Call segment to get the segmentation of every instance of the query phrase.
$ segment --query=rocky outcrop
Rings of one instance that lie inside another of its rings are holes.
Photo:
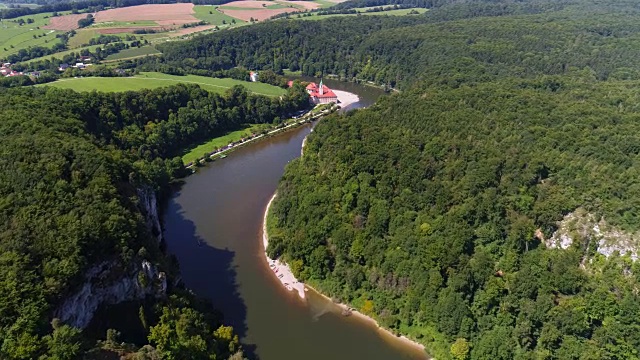
[[[84,283],[78,291],[66,299],[56,312],[55,316],[67,324],[79,328],[84,328],[89,324],[99,306],[116,304],[126,301],[142,299],[148,296],[160,297],[165,295],[167,286],[166,277],[163,272],[159,272],[157,268],[144,259],[132,269],[124,272],[120,269],[117,262],[104,262],[91,268],[86,274]]]
[[[148,228],[152,233],[158,240],[159,242],[163,242],[163,237],[158,208],[156,193],[152,189],[146,188],[141,188],[137,191],[139,199],[139,205],[141,210],[145,216],[146,223]]]
[[[640,245],[640,233],[631,233],[623,231],[608,224],[603,217],[598,221],[595,215],[581,208],[565,216],[563,220],[558,223],[558,230],[548,239],[544,241],[545,245],[549,248],[559,248],[566,249],[573,245],[577,245],[584,249],[597,247],[596,251],[608,258],[615,253],[622,255],[629,255],[633,261],[638,260]]]
[[[136,259],[134,263],[125,265],[117,260],[103,262],[90,268],[85,275],[85,281],[76,292],[66,298],[53,314],[65,323],[74,327],[83,328],[89,324],[96,310],[102,305],[111,305],[133,300],[141,300],[148,296],[160,297],[166,295],[167,285],[166,275],[145,259]],[[158,240],[162,242],[162,234],[156,196],[152,189],[138,189],[140,208],[144,215],[148,228]]]

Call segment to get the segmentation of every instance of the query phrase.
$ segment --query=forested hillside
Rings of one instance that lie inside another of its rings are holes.
[[[150,60],[158,67],[192,69],[222,69],[240,66],[252,69],[268,68],[278,71],[282,69],[299,70],[305,75],[319,76],[334,74],[347,81],[360,80],[373,81],[377,84],[403,88],[418,81],[459,83],[485,81],[504,76],[526,76],[542,74],[565,74],[573,70],[588,67],[601,79],[615,78],[638,79],[639,60],[635,54],[640,34],[638,8],[631,2],[564,2],[529,1],[515,4],[509,3],[488,4],[484,2],[443,6],[420,16],[400,17],[342,17],[310,22],[283,19],[236,30],[203,36],[189,42],[175,42],[162,45],[163,58]],[[447,21],[462,18],[467,20]]]
[[[639,231],[638,151],[640,120],[637,49],[639,36],[637,9],[632,3],[580,1],[537,14],[482,17],[430,23],[373,33],[352,47],[347,61],[324,63],[330,73],[350,69],[364,78],[400,76],[405,91],[383,99],[369,109],[324,119],[308,139],[303,157],[288,165],[269,217],[269,254],[286,260],[300,279],[317,287],[322,292],[350,304],[399,334],[410,334],[439,359],[637,359],[640,355],[638,277],[640,268],[632,256],[613,252],[608,258],[599,252],[599,238],[584,237],[576,230],[565,250],[547,248],[544,243],[558,228],[558,222],[578,209],[617,228],[620,237]],[[282,21],[278,26],[296,26]]]
[[[637,316],[640,312],[640,299],[637,293],[639,265],[617,257],[587,272],[579,268],[585,250],[581,244],[566,250],[545,250],[539,238],[549,237],[563,215],[581,206],[604,217],[610,222],[634,231],[640,228],[637,172],[640,94],[637,82],[596,82],[590,73],[573,77],[549,77],[533,81],[509,80],[473,86],[419,88],[382,101],[372,109],[323,121],[307,142],[303,158],[292,163],[282,179],[272,213],[275,228],[268,253],[288,260],[301,280],[316,284],[322,291],[376,315],[384,326],[433,341],[436,348],[458,339],[473,344],[470,359],[552,358],[563,359],[635,359],[640,345]]]
[[[112,273],[113,278],[125,273],[145,259],[176,276],[174,265],[162,254],[156,235],[146,225],[137,194],[141,188],[167,194],[169,183],[184,170],[179,152],[188,145],[237,128],[246,122],[263,123],[307,105],[307,98],[303,88],[295,87],[280,99],[251,95],[242,87],[231,88],[224,96],[210,93],[194,85],[126,93],[78,93],[50,88],[23,88],[0,91],[3,100],[0,105],[0,295],[0,358],[5,359],[75,359],[95,345],[77,329],[52,320],[56,308],[83,283],[87,269],[104,262],[113,262],[121,269]],[[240,349],[231,329],[221,326],[220,317],[198,303],[186,291],[170,288],[167,297],[156,301],[156,305],[141,312],[147,316],[141,316],[150,343],[156,347],[157,356],[180,359],[208,359],[214,354],[225,359]],[[103,346],[111,348],[131,339],[119,338],[112,332]],[[185,330],[175,330],[178,321]]]

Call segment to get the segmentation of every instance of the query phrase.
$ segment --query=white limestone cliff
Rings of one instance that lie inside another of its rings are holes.
[[[581,208],[573,212],[566,215],[563,220],[558,223],[558,228],[550,238],[544,241],[547,248],[557,248],[566,249],[575,244],[585,249],[596,246],[598,253],[608,258],[616,252],[621,255],[627,255],[634,261],[638,260],[640,245],[640,233],[629,233],[608,224],[603,217],[598,221],[595,215]]]
[[[143,299],[148,296],[162,297],[166,294],[167,284],[166,274],[145,259],[137,259],[134,264],[123,264],[117,260],[105,261],[90,268],[85,275],[85,280],[78,290],[64,299],[59,307],[55,310],[54,315],[65,323],[78,328],[84,328],[88,326],[96,311],[102,305],[112,305],[127,301]],[[158,241],[162,242],[162,234],[156,196],[155,192],[149,189],[138,189],[139,202],[141,210],[145,216],[147,226]]]

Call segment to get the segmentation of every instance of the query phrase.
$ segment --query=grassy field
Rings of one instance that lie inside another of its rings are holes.
[[[216,10],[217,6],[203,5],[195,5],[194,8],[195,14],[194,16],[199,19],[207,22],[213,25],[222,26],[224,21],[229,27],[238,26],[242,23],[246,23],[239,19],[234,18],[230,16],[223,14]],[[236,24],[232,26],[231,21],[235,19]]]
[[[176,76],[152,72],[148,72],[132,77],[125,78],[121,77],[108,78],[96,77],[72,78],[59,80],[55,82],[37,86],[52,86],[80,91],[89,91],[118,92],[163,87],[177,84],[178,83],[189,83],[196,84],[209,91],[221,93],[236,85],[243,85],[250,91],[254,93],[270,96],[279,96],[286,92],[284,89],[264,83],[255,83],[225,78],[222,79],[191,75],[183,76]]]
[[[414,10],[420,14],[423,14],[428,10],[424,8],[396,9],[397,10],[390,10],[378,12],[364,12],[366,8],[357,8],[356,10],[361,12],[358,14],[339,14],[319,15],[316,13],[312,13],[312,16],[301,17],[299,18],[295,15],[290,16],[292,19],[307,20],[320,20],[332,17],[347,16],[412,16],[408,14]]]
[[[231,142],[237,141],[255,132],[260,131],[261,128],[267,125],[261,124],[251,124],[240,130],[231,132],[223,136],[215,138],[186,151],[186,152],[182,157],[184,164],[188,164],[190,162],[195,161],[199,158],[202,158],[205,153],[209,153],[213,151],[217,148],[223,147]]]
[[[90,45],[92,46],[87,46],[68,50],[49,55],[48,55],[41,57],[32,59],[25,62],[23,63],[29,63],[37,61],[50,60],[54,58],[61,59],[65,56],[71,53],[75,53],[77,54],[81,52],[83,50],[87,50],[91,52],[93,52],[96,48],[100,47],[104,47],[104,45]]]
[[[45,14],[38,14],[25,16],[14,19],[4,20],[0,21],[0,58],[16,53],[21,49],[27,48],[31,46],[39,46],[50,47],[59,42],[55,35],[62,32],[50,30],[40,28],[48,24],[50,13]],[[17,24],[20,19],[26,22],[22,25]],[[32,19],[34,23],[28,24],[26,19]]]
[[[115,60],[119,60],[138,57],[148,55],[156,55],[161,53],[157,49],[151,45],[139,47],[134,47],[120,51],[119,53],[109,55],[106,59],[108,61]]]
[[[80,29],[76,30],[76,35],[70,38],[68,44],[69,48],[77,48],[89,43],[92,38],[99,36],[99,33],[94,29],[86,28],[84,29]]]

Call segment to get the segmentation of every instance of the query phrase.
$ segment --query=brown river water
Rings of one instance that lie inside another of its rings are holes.
[[[284,288],[271,272],[264,258],[261,233],[264,210],[275,189],[287,163],[299,156],[303,139],[311,131],[312,125],[307,125],[233,151],[228,158],[211,163],[189,178],[168,202],[164,217],[165,236],[169,252],[175,255],[179,262],[184,283],[198,295],[209,298],[217,309],[224,313],[226,323],[232,325],[241,338],[246,355],[253,359],[270,360],[323,360],[327,359],[408,360],[428,359],[427,353],[407,345],[394,336],[384,333],[372,324],[356,317],[343,317],[337,305],[312,292],[308,292],[306,301]],[[383,92],[372,88],[330,81],[324,81],[331,88],[357,93],[362,100],[352,108],[371,105]]]

